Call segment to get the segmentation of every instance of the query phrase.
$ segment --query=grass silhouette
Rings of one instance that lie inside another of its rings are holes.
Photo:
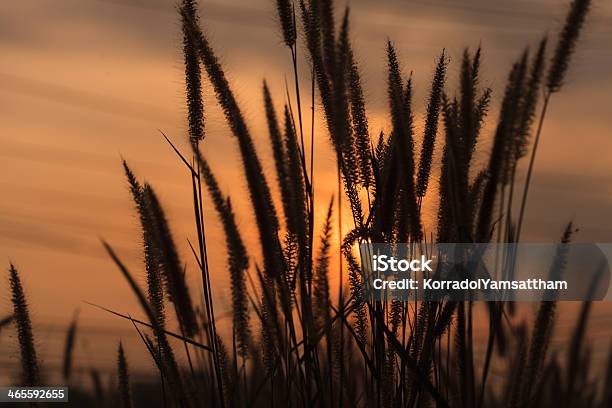
[[[488,334],[484,355],[476,356],[473,302],[375,301],[362,289],[361,262],[352,249],[359,243],[428,243],[420,211],[424,200],[437,199],[436,242],[519,242],[538,143],[550,98],[560,90],[591,2],[574,0],[552,58],[546,63],[547,38],[542,40],[533,55],[527,48],[511,67],[501,102],[488,163],[481,169],[473,159],[491,104],[491,89],[480,86],[481,49],[464,51],[456,92],[448,85],[446,75],[450,62],[442,49],[432,76],[422,135],[414,129],[413,77],[402,72],[394,43],[387,42],[387,92],[391,133],[372,141],[358,63],[351,41],[348,7],[338,25],[332,0],[277,1],[277,11],[284,45],[290,50],[297,99],[277,115],[269,88],[263,83],[263,99],[282,210],[277,210],[249,129],[213,47],[202,30],[196,1],[183,0],[178,8],[182,25],[188,130],[191,151],[184,155],[167,139],[190,173],[197,244],[190,246],[202,279],[202,302],[193,302],[185,281],[185,272],[162,206],[151,185],[140,182],[124,160],[123,167],[140,221],[147,287],[144,292],[108,242],[104,246],[133,291],[148,320],[143,322],[115,312],[118,317],[131,320],[160,374],[160,406],[307,406],[447,407],[612,406],[612,367],[606,378],[595,379],[589,371],[589,349],[584,336],[591,303],[584,304],[572,338],[567,364],[549,351],[557,302],[541,302],[532,329],[514,318],[513,303],[487,302]],[[208,79],[238,146],[258,234],[258,243],[246,243],[236,222],[229,195],[222,191],[205,156],[206,115],[201,83]],[[309,155],[305,148],[297,52],[302,38],[311,67],[313,91],[317,91],[338,169],[338,196],[315,200],[313,149]],[[205,189],[223,226],[231,287],[232,337],[219,337],[209,270],[204,213]],[[20,340],[23,384],[41,385],[25,295],[16,269],[11,264],[10,279],[14,312],[0,323],[0,328],[14,320]],[[91,396],[87,406],[102,405],[113,400],[124,406],[139,406],[140,397],[130,383],[124,349],[119,342],[117,385],[111,399]],[[512,215],[518,163],[532,151],[517,220]],[[67,336],[64,378],[69,379],[76,317]],[[353,228],[345,233],[340,230],[342,201],[349,203]],[[493,360],[503,369],[505,382],[493,384],[489,377]],[[315,204],[327,206],[324,226],[314,226]],[[167,301],[173,304],[179,327],[168,328]],[[439,169],[438,192],[430,193],[432,169]],[[329,277],[337,274],[340,279],[338,296],[333,295]],[[436,145],[443,145],[443,156],[438,163],[433,154]],[[330,262],[333,249],[340,252],[338,269]],[[570,223],[560,241],[569,243],[573,229]],[[175,354],[184,352],[189,366],[178,364]],[[251,251],[261,251],[263,264],[254,263]],[[331,241],[335,222],[340,231],[338,244]],[[558,253],[552,268],[564,265],[563,253]],[[320,241],[318,253],[313,250],[316,238]],[[419,136],[421,149],[414,151]]]

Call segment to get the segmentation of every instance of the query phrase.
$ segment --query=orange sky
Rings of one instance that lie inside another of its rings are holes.
[[[101,236],[113,244],[135,273],[140,271],[138,224],[120,168],[120,156],[126,158],[140,177],[148,179],[159,192],[185,261],[192,262],[185,239],[194,237],[188,176],[157,130],[162,129],[183,147],[186,129],[179,27],[173,0],[21,0],[0,5],[0,153],[0,262],[14,261],[22,272],[36,323],[59,338],[75,307],[82,306],[82,326],[107,328],[118,336],[133,337],[130,327],[81,303],[85,300],[123,311],[139,311],[129,290],[99,244]],[[372,133],[387,129],[384,44],[388,37],[396,43],[404,72],[414,71],[417,115],[419,125],[436,56],[444,47],[451,58],[450,75],[452,86],[463,47],[483,45],[483,85],[494,88],[493,115],[496,111],[508,68],[526,44],[536,44],[543,32],[555,33],[566,9],[555,0],[488,2],[483,0],[441,1],[362,0],[350,2],[353,37],[364,80]],[[612,92],[612,49],[608,44],[612,31],[612,3],[597,0],[563,92],[553,98],[540,149],[523,237],[536,241],[555,241],[566,222],[572,218],[581,229],[578,240],[612,242],[612,181],[610,96]],[[263,116],[261,80],[268,79],[279,111],[285,98],[284,80],[291,80],[290,61],[277,27],[272,0],[201,1],[202,20],[248,120],[266,171],[274,169]],[[247,241],[256,241],[237,149],[214,100],[210,87],[205,89],[207,139],[202,146],[226,192],[231,196]],[[227,311],[228,292],[223,237],[214,212],[206,213],[216,301]],[[316,182],[319,215],[335,190],[335,162],[324,130],[316,133]],[[0,315],[10,309],[5,281],[0,278]],[[48,343],[41,346],[53,362],[62,345]],[[302,60],[303,89],[309,89],[307,67]],[[188,276],[195,293],[199,281],[193,272]],[[484,163],[487,147],[477,154],[477,163]],[[0,353],[0,366],[10,355]],[[308,92],[303,103],[309,107]],[[267,179],[275,189],[273,177]]]

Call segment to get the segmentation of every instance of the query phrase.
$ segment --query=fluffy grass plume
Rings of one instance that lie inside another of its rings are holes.
[[[550,93],[558,92],[561,88],[566,74],[568,70],[571,57],[574,52],[579,36],[591,4],[591,0],[574,0],[571,4],[568,14],[553,56],[550,62],[550,67],[548,72],[546,85],[547,89]]]
[[[249,263],[247,251],[236,223],[235,216],[229,198],[224,199],[216,179],[206,159],[200,154],[199,159],[202,176],[212,198],[215,209],[221,220],[226,238],[226,246],[228,253],[228,261],[231,287],[233,326],[236,334],[239,351],[244,356],[248,355],[248,348],[252,342],[246,283],[246,274]]]
[[[422,198],[427,190],[433,155],[438,127],[438,122],[442,99],[442,94],[445,82],[446,70],[448,62],[446,58],[443,50],[437,64],[432,82],[427,109],[425,125],[420,155],[416,189],[416,194]]]
[[[307,231],[306,220],[307,216],[306,209],[306,188],[302,171],[300,149],[296,131],[293,124],[288,106],[285,106],[284,113],[284,143],[287,154],[287,173],[289,180],[289,186],[291,194],[289,204],[291,218],[287,227],[289,231],[297,237],[299,248],[303,251],[307,245]]]
[[[294,15],[294,8],[292,0],[276,0],[277,7],[277,11],[281,25],[281,30],[283,35],[283,39],[285,43],[288,47],[294,47],[296,40],[296,31]]]
[[[154,232],[152,228],[153,223],[149,218],[149,214],[143,192],[143,188],[130,168],[125,160],[122,163],[127,178],[131,194],[139,216],[142,233],[142,240],[145,268],[147,283],[147,291],[149,304],[156,316],[158,324],[163,328],[165,324],[165,311],[163,281],[161,274],[160,256],[159,251],[154,244]]]
[[[498,189],[504,178],[504,172],[507,167],[508,153],[510,150],[509,146],[513,138],[513,133],[515,129],[517,106],[521,96],[524,73],[520,62],[516,62],[513,67],[509,75],[504,96],[502,100],[500,111],[500,116],[495,133],[491,154],[489,158],[488,173],[488,177],[483,192],[482,201],[479,212],[479,217],[476,232],[476,242],[488,242],[492,234],[491,221],[493,217],[493,209],[495,201],[497,197]]]
[[[189,28],[184,20],[182,25],[183,37],[183,50],[185,73],[186,102],[188,110],[188,114],[189,136],[191,143],[197,145],[200,141],[204,139],[204,110],[201,92],[201,71],[199,63],[198,53],[192,37],[189,32]],[[182,8],[194,21],[198,21],[196,1],[191,0],[183,0]]]
[[[177,318],[185,335],[189,337],[193,336],[196,330],[197,322],[191,298],[186,282],[183,265],[180,260],[165,214],[155,192],[149,184],[144,184],[142,193],[147,212],[147,220],[150,224],[152,238],[161,266],[161,272],[165,285],[165,290],[169,299],[174,305]]]
[[[10,263],[9,270],[9,282],[11,293],[11,299],[13,307],[13,315],[16,326],[20,350],[21,372],[21,385],[31,387],[36,386],[40,386],[40,375],[39,366],[32,327],[29,312],[28,304],[26,298],[18,272],[14,265]]]
[[[132,394],[131,390],[128,365],[122,344],[120,341],[118,348],[117,367],[118,386],[119,394],[119,403],[122,408],[132,408],[133,406]]]
[[[273,102],[267,83],[264,81],[263,87],[264,101],[269,134],[274,159],[277,181],[281,195],[281,202],[282,202],[286,226],[288,227],[292,224],[291,193],[291,188],[287,168],[287,155]]]
[[[331,302],[330,298],[329,271],[332,224],[333,199],[332,197],[327,211],[326,220],[321,235],[321,243],[318,255],[316,261],[316,267],[313,282],[314,284],[313,293],[315,301],[314,306],[314,311],[315,321],[319,329],[324,327],[328,334],[331,327],[331,321],[330,308]]]
[[[373,182],[373,177],[371,163],[371,142],[369,132],[365,103],[358,66],[352,51],[349,56],[350,71],[349,72],[349,88],[352,124],[355,136],[355,149],[358,160],[359,176],[359,180],[367,189]]]
[[[545,55],[547,43],[547,39],[545,36],[541,41],[532,63],[524,97],[521,102],[519,119],[517,132],[516,136],[517,138],[515,150],[516,160],[526,155],[529,143],[530,130],[535,117],[535,112],[541,91],[541,86],[543,74],[545,66]]]
[[[385,216],[390,216],[394,213],[392,203],[400,205],[405,216],[401,219],[409,221],[411,238],[416,241],[421,240],[421,227],[416,200],[414,174],[415,169],[414,162],[413,118],[411,110],[411,94],[412,90],[411,81],[404,88],[402,76],[395,48],[389,41],[387,47],[388,71],[387,90],[393,131],[391,137],[391,161],[383,191],[384,198],[388,206],[383,212],[391,212]],[[395,197],[398,187],[404,201],[399,204]],[[399,176],[399,180],[394,179]]]
[[[64,351],[64,355],[62,371],[62,376],[65,382],[69,381],[72,373],[73,361],[73,355],[76,338],[77,330],[77,324],[79,311],[77,309],[74,314],[70,324],[67,331],[66,336]]]

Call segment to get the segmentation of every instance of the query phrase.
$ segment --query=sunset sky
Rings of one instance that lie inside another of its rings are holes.
[[[129,325],[82,303],[87,301],[125,312],[140,313],[129,289],[99,243],[101,238],[110,242],[135,273],[142,277],[138,222],[119,163],[123,156],[139,176],[154,185],[167,211],[184,262],[193,267],[186,239],[194,240],[190,178],[160,134],[161,129],[187,151],[180,27],[174,0],[5,0],[0,7],[0,228],[0,258],[5,268],[11,260],[20,269],[40,334],[58,340],[44,343],[43,350],[52,364],[61,349],[64,328],[76,307],[80,307],[83,329],[134,337]],[[566,2],[555,0],[511,1],[453,0],[362,0],[350,1],[352,38],[363,75],[372,135],[389,129],[387,113],[385,43],[389,38],[396,44],[404,73],[414,72],[417,130],[420,134],[427,93],[436,58],[444,47],[451,60],[447,89],[452,94],[463,48],[483,47],[482,85],[494,88],[491,115],[476,162],[483,165],[507,72],[526,44],[535,47],[543,34],[554,36],[562,20]],[[596,1],[562,92],[553,98],[540,147],[523,236],[526,241],[554,242],[569,219],[579,227],[578,241],[612,242],[612,138],[612,69],[612,1]],[[272,89],[278,112],[286,100],[285,79],[293,93],[289,51],[283,45],[272,0],[201,0],[200,18],[224,67],[256,140],[257,149],[269,174],[273,167],[263,113],[261,86],[264,77]],[[205,84],[206,136],[201,147],[237,210],[238,220],[248,242],[257,242],[237,148],[214,99],[210,85]],[[335,187],[335,162],[318,106],[315,156],[318,226]],[[229,305],[223,236],[211,207],[206,214],[216,298],[222,312]],[[300,59],[304,107],[310,108],[308,61]],[[0,317],[9,311],[9,300],[5,278],[0,280]],[[198,274],[191,267],[188,277],[197,294]],[[610,328],[611,312],[595,315]],[[11,359],[11,354],[0,352],[0,365]],[[425,205],[432,220],[436,202]],[[267,180],[276,191],[275,179],[270,175]]]

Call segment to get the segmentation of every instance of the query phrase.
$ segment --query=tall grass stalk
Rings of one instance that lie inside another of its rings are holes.
[[[72,320],[68,328],[66,336],[64,352],[64,356],[62,372],[63,381],[67,382],[69,381],[72,373],[73,359],[73,354],[74,350],[77,331],[77,325],[79,310],[77,309],[74,313]]]
[[[534,166],[543,126],[551,96],[560,91],[569,67],[570,60],[573,54],[585,20],[591,5],[591,0],[574,0],[571,4],[552,59],[550,65],[547,76],[544,100],[540,115],[528,167],[521,201],[519,215],[517,224],[516,241],[520,240],[528,194]]]
[[[132,408],[133,404],[131,388],[130,383],[128,365],[122,344],[120,341],[118,348],[117,368],[118,374],[119,395],[120,397],[119,401],[122,408]]]
[[[11,293],[11,299],[13,307],[13,315],[17,331],[20,351],[21,369],[21,385],[32,387],[40,385],[40,371],[39,366],[30,316],[28,304],[18,271],[11,262],[9,266],[9,282]]]

